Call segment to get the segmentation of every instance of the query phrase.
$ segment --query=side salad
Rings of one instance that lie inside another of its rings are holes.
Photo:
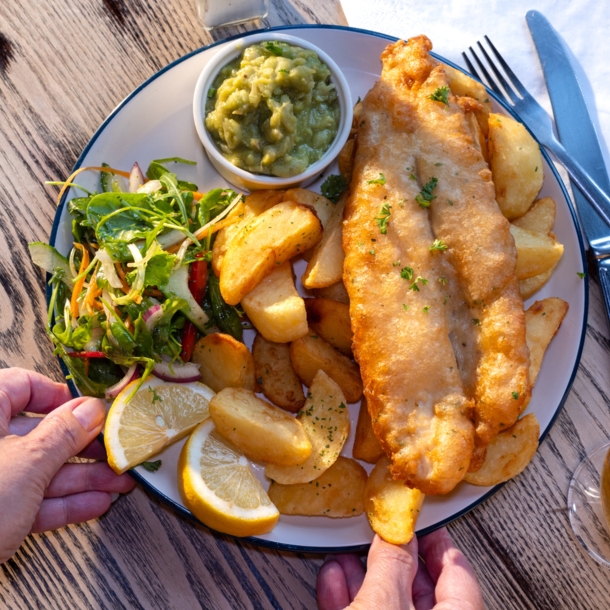
[[[48,335],[78,388],[85,395],[113,398],[133,380],[140,378],[128,400],[151,373],[167,381],[188,382],[200,379],[198,366],[190,361],[198,336],[219,330],[241,340],[244,319],[242,311],[225,303],[220,292],[217,278],[208,269],[215,232],[237,220],[239,215],[226,216],[244,197],[231,189],[214,189],[206,193],[198,192],[197,185],[180,179],[168,168],[169,164],[195,164],[177,157],[152,161],[145,174],[136,162],[129,173],[105,165],[78,169],[66,182],[52,183],[61,186],[58,202],[69,187],[83,194],[67,201],[74,241],[67,258],[49,244],[38,242],[28,244],[33,262],[50,274],[51,295],[49,300],[46,327]],[[100,171],[99,192],[91,192],[73,181],[77,174],[87,170]]]

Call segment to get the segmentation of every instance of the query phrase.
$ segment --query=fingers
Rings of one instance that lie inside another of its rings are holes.
[[[58,383],[36,372],[18,368],[0,369],[0,411],[7,420],[21,411],[27,410],[38,413],[46,413],[73,398],[66,384]]]
[[[379,536],[375,535],[369,553],[367,563],[367,573],[361,588],[355,600],[358,608],[411,608],[411,594],[413,582],[417,571],[418,559],[418,544],[415,535],[408,545],[398,546],[390,544],[382,540]]]
[[[349,605],[351,601],[348,590],[345,574],[340,564],[336,561],[334,557],[329,557],[323,564],[318,574],[316,586],[318,606],[319,610],[342,610]]]
[[[72,495],[88,491],[102,491],[112,493],[125,493],[131,490],[135,484],[134,479],[127,474],[117,475],[106,463],[95,463],[93,464],[64,464],[53,478],[45,492],[45,498],[54,498]]]
[[[428,573],[426,566],[423,562],[419,562],[416,576],[414,580],[412,589],[413,601],[416,610],[432,610],[435,605],[435,584]]]
[[[68,524],[87,521],[98,517],[107,511],[112,501],[111,493],[98,491],[90,491],[60,498],[52,498],[43,500],[31,530],[31,534],[58,529]]]
[[[427,570],[431,578],[436,584],[435,594],[437,604],[454,602],[456,606],[465,610],[483,610],[484,606],[481,591],[474,571],[463,554],[454,545],[446,528],[442,528],[420,539],[420,552],[426,564]]]
[[[19,440],[22,447],[20,459],[27,467],[33,480],[45,490],[59,469],[69,458],[77,455],[90,444],[101,430],[106,413],[105,403],[98,399],[82,397],[68,402],[55,410],[41,421],[35,429]]]
[[[36,428],[43,418],[37,417],[18,416],[12,418],[9,425],[9,430],[11,434],[18,436],[24,436]],[[107,457],[104,445],[99,439],[95,439],[82,451],[78,455],[78,457],[102,461],[106,461]]]
[[[327,557],[318,574],[317,585],[317,593],[319,610],[341,610],[353,601],[361,587],[365,574],[364,566],[358,556],[351,554],[342,554]]]

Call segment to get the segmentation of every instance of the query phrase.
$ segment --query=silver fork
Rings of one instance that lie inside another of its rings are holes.
[[[600,215],[610,228],[610,198],[591,178],[578,162],[573,159],[557,139],[554,132],[552,119],[529,93],[519,80],[487,36],[484,36],[493,54],[503,69],[507,79],[497,67],[481,42],[476,43],[496,78],[492,77],[471,46],[469,49],[485,79],[482,79],[466,54],[462,54],[471,73],[484,84],[487,80],[487,85],[509,106],[513,108],[541,144],[549,150],[565,168],[575,184]]]

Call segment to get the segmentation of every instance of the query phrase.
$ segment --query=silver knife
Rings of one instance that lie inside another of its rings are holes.
[[[598,138],[585,102],[583,94],[570,60],[564,42],[546,18],[540,12],[533,10],[526,13],[526,19],[540,59],[553,110],[557,130],[560,141],[573,158],[586,170],[603,191],[610,194],[610,181],[601,150]],[[610,255],[607,250],[610,239],[609,228],[571,180],[572,188],[579,216],[597,265],[602,290],[606,305],[606,312],[610,326]]]

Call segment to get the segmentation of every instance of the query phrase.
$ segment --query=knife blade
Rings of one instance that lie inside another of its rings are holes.
[[[598,137],[592,121],[577,77],[569,57],[565,43],[543,14],[532,9],[526,13],[526,20],[540,59],[551,102],[559,139],[565,148],[582,166],[605,192],[610,192],[610,181],[601,150]],[[596,260],[609,323],[610,325],[610,238],[608,227],[571,180],[572,191],[581,222]]]

